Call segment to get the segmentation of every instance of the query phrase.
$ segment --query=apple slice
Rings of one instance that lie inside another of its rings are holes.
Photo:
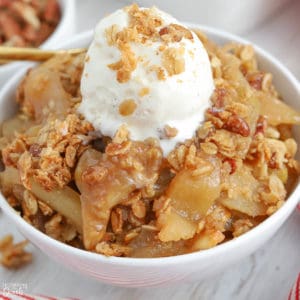
[[[258,98],[261,104],[260,114],[268,118],[268,124],[275,126],[282,124],[295,124],[300,125],[300,113],[295,110],[285,103],[277,98],[268,94],[260,92]]]
[[[75,175],[77,185],[81,192],[82,213],[83,223],[83,237],[85,248],[92,251],[102,239],[109,221],[112,208],[121,202],[127,199],[130,193],[137,189],[140,189],[148,185],[154,184],[158,177],[158,171],[161,165],[162,157],[162,153],[160,148],[150,143],[142,142],[129,142],[129,148],[125,151],[120,151],[119,154],[112,155],[104,154],[90,150],[83,155],[77,167]],[[114,147],[118,148],[122,144],[114,144],[112,143],[107,146],[109,148]]]
[[[164,242],[171,241],[177,241],[181,239],[188,239],[193,237],[197,229],[197,225],[200,219],[205,216],[208,210],[213,204],[215,200],[219,197],[221,189],[220,182],[220,161],[215,157],[207,157],[206,161],[210,162],[211,166],[211,172],[195,175],[195,170],[187,169],[181,170],[173,179],[165,194],[166,198],[171,200],[168,208],[162,211],[158,211],[158,219],[157,224],[160,230],[159,235],[159,239]],[[198,168],[202,168],[201,164]]]

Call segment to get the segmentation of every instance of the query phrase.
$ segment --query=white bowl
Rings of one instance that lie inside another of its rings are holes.
[[[56,47],[57,42],[61,41],[65,38],[70,38],[75,32],[75,4],[74,0],[58,0],[61,10],[61,18],[55,30],[48,38],[45,42],[40,45],[40,48],[50,49]],[[27,63],[15,62],[17,63],[11,63],[1,66],[0,67],[0,86],[6,82],[12,75],[14,73],[18,70]]]
[[[284,205],[274,214],[265,221],[244,235],[208,250],[177,256],[162,258],[143,259],[129,258],[107,257],[68,246],[49,237],[27,223],[9,206],[4,197],[0,195],[0,205],[5,213],[16,225],[23,234],[34,244],[49,256],[67,267],[106,283],[129,287],[136,287],[162,285],[169,283],[192,281],[198,281],[218,273],[222,270],[255,251],[264,243],[271,238],[291,213],[298,203],[298,196],[300,192],[300,185],[298,184]],[[270,71],[274,76],[275,83],[287,103],[300,110],[300,89],[299,84],[293,76],[281,63],[261,49],[256,46],[256,50],[261,68]],[[26,70],[23,70],[14,76],[3,88],[0,93],[0,122],[13,114],[16,108],[13,104],[16,88]],[[202,29],[212,39],[220,44],[231,41],[248,44],[249,42],[223,31],[191,24],[187,24],[189,27]],[[63,47],[86,47],[92,39],[92,32],[86,32],[75,37],[67,43],[59,44]],[[300,144],[300,132],[299,127],[296,131],[296,139]]]
[[[250,30],[254,27],[263,23],[268,18],[279,12],[290,0],[247,0],[235,1],[213,0],[206,1],[184,0],[186,1],[178,0],[138,0],[139,4],[146,7],[156,5],[163,10],[167,11],[172,15],[186,21],[193,22],[197,22],[201,20],[201,23],[210,26],[221,28],[237,34],[242,34]],[[129,2],[124,0],[124,4]]]

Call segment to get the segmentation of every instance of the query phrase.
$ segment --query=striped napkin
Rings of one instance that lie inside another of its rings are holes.
[[[299,273],[295,283],[291,290],[289,295],[288,300],[300,300],[300,273]],[[300,213],[300,202],[297,207],[297,208]]]
[[[288,295],[288,300],[300,300],[300,273],[299,273],[295,283],[290,292],[289,297]]]
[[[72,298],[60,298],[42,295],[32,295],[26,294],[22,292],[13,291],[4,289],[5,290],[0,290],[0,300],[78,300],[80,299]]]

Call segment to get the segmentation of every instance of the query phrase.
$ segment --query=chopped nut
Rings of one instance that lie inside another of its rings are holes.
[[[126,125],[124,124],[122,124],[117,131],[114,137],[113,138],[112,142],[114,143],[121,144],[129,140],[129,132]]]
[[[29,151],[33,157],[39,157],[40,154],[42,149],[40,145],[36,143],[35,143],[31,145],[29,149]]]
[[[264,73],[262,72],[257,72],[253,73],[247,74],[246,78],[249,83],[254,89],[258,90],[262,90],[262,84],[264,76]]]
[[[166,42],[179,42],[184,38],[188,39],[193,40],[193,36],[191,31],[184,27],[178,24],[171,24],[167,26],[160,29],[159,34],[162,40]]]
[[[235,172],[237,168],[236,160],[231,158],[226,158],[225,157],[224,162],[229,164],[230,166],[230,173],[229,173],[230,175],[234,173],[235,173]]]
[[[224,128],[235,133],[237,133],[245,137],[248,137],[250,134],[250,130],[249,126],[245,120],[240,117],[236,115],[233,115],[228,118],[223,126],[223,128]]]
[[[185,51],[183,47],[178,47],[180,48],[168,48],[163,52],[162,57],[162,63],[163,67],[167,70],[168,75],[171,76],[179,74],[185,71],[185,66],[184,53]]]
[[[256,130],[255,134],[259,134],[260,133],[264,134],[267,128],[267,121],[265,117],[263,116],[259,116],[256,126]]]
[[[165,125],[164,129],[165,135],[167,138],[171,138],[175,137],[178,133],[178,130],[175,128],[168,125]]]
[[[137,107],[137,106],[136,102],[132,99],[128,99],[121,102],[121,104],[119,106],[119,111],[120,115],[124,116],[128,116],[133,114]]]

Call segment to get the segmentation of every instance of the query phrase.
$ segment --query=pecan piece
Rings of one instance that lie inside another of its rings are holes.
[[[171,24],[167,26],[160,29],[159,34],[160,35],[162,40],[168,42],[179,42],[184,38],[188,39],[193,40],[193,36],[190,30],[180,25],[176,24]]]
[[[248,137],[250,134],[250,128],[247,122],[242,118],[236,115],[233,115],[229,116],[225,123],[224,122],[223,128],[235,133],[242,135],[244,137]]]
[[[1,12],[0,17],[0,26],[2,33],[5,37],[5,38],[9,40],[14,36],[22,36],[21,31],[21,27],[19,23],[10,15],[4,12]]]
[[[267,127],[267,121],[266,117],[262,116],[259,116],[256,126],[256,129],[255,134],[261,133],[264,134]]]
[[[34,143],[30,146],[29,150],[30,154],[34,157],[39,157],[42,150],[41,146],[39,144],[35,143]]]
[[[264,73],[262,72],[254,72],[256,73],[251,73],[246,75],[246,78],[249,83],[251,86],[252,87],[257,90],[262,90],[262,84],[264,76]]]
[[[224,99],[227,94],[227,90],[226,89],[222,87],[217,87],[219,88],[216,88],[214,93],[212,97],[212,101],[214,104],[216,108],[220,108],[224,107]]]
[[[230,175],[234,173],[235,173],[235,172],[237,168],[236,160],[231,158],[227,158],[222,161],[225,162],[226,162],[230,165],[231,169],[230,173],[229,173]]]
[[[48,1],[45,8],[44,14],[44,18],[47,22],[51,24],[54,23],[54,24],[58,23],[58,22],[60,18],[60,10],[58,2],[55,0],[48,0]]]
[[[276,158],[276,153],[272,153],[271,157],[268,163],[269,168],[274,169],[278,169],[279,166]]]

